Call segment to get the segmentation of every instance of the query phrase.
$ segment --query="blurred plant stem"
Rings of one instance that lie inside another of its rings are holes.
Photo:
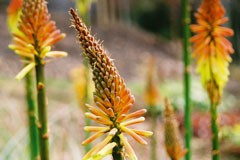
[[[31,160],[35,160],[38,159],[39,155],[39,148],[38,135],[37,118],[37,110],[36,105],[34,99],[34,86],[32,72],[30,72],[26,75],[25,80],[26,98],[27,105],[28,109],[28,118],[29,128],[30,140],[30,144]]]
[[[151,138],[151,160],[157,160],[157,137],[156,133],[157,129],[156,131],[157,125],[157,121],[158,115],[155,113],[157,113],[156,108],[156,106],[152,106],[148,107],[150,108],[152,123],[152,127],[151,131],[154,133]]]
[[[217,104],[211,101],[211,121],[212,137],[212,160],[218,160],[220,159],[219,150],[219,136],[218,121]]]
[[[190,36],[190,11],[189,0],[181,0],[182,12],[182,18],[183,28],[182,26],[183,34],[183,50],[184,70],[184,83],[185,103],[185,111],[184,115],[185,133],[185,144],[187,151],[185,158],[186,160],[190,160],[191,158],[191,141],[192,133],[191,122],[191,118],[190,93],[190,44],[189,40]]]
[[[235,52],[232,57],[233,57],[233,60],[239,59],[240,55],[239,54],[240,50],[239,52],[239,30],[240,26],[239,21],[239,16],[240,12],[239,10],[240,4],[239,0],[233,0],[231,1],[230,12],[231,28],[234,30],[234,34],[231,41],[232,41],[233,47]]]
[[[38,108],[39,126],[39,136],[40,148],[40,152],[41,160],[49,160],[49,138],[48,127],[47,112],[46,93],[45,86],[44,67],[44,63],[40,57],[39,56],[35,56],[36,66],[36,78],[37,94]]]
[[[91,4],[93,0],[75,0],[75,5],[78,10],[78,11],[81,16],[81,17],[86,25],[89,26],[91,22],[90,19],[90,14]]]
[[[90,6],[92,2],[92,0],[86,0],[82,1],[80,0],[76,0],[75,2],[81,16],[81,17],[86,25],[89,27],[91,23],[90,18]],[[86,59],[84,59],[84,63],[83,61],[86,70],[85,73],[86,82],[85,91],[85,95],[84,100],[83,100],[85,104],[90,104],[89,87],[90,89],[89,80],[90,80],[89,77],[90,70],[89,72],[89,67],[88,63]],[[85,126],[90,126],[91,124],[91,120],[87,117],[85,117]],[[87,153],[91,148],[91,144],[86,144],[84,148],[85,148],[85,153]],[[84,137],[85,139],[89,138],[90,134],[90,133],[85,131],[84,134],[85,134]]]
[[[89,76],[90,72],[89,67],[87,60],[88,59],[84,59],[84,65],[86,70],[85,73],[86,82],[85,89],[85,95],[84,100],[85,104],[90,104],[90,94],[89,96],[90,92],[89,94],[90,86],[90,74]],[[87,117],[85,115],[85,126],[90,126],[91,124],[91,120]],[[85,153],[87,153],[91,148],[92,147],[91,144],[87,144],[86,146],[85,144]],[[89,138],[90,134],[90,132],[86,132],[85,130],[84,134],[85,132],[85,139]]]
[[[90,16],[90,9],[92,1],[93,0],[75,0],[76,6],[85,24],[89,27],[91,23]],[[84,100],[83,100],[85,104],[90,104],[90,97],[89,93],[90,87],[90,83],[89,85],[90,80],[89,76],[90,72],[89,66],[87,60],[88,59],[84,59],[84,63],[83,61],[86,70],[85,73],[86,82],[85,89],[85,95]],[[91,120],[87,117],[85,117],[85,126],[90,126],[91,124]],[[86,144],[84,148],[85,148],[85,153],[87,153],[91,148],[91,144]],[[85,131],[84,134],[85,134],[84,137],[85,139],[89,138],[90,134],[90,133]]]

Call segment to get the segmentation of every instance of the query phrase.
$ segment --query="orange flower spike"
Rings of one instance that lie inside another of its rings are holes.
[[[47,9],[47,2],[44,0],[24,0],[22,6],[22,11],[18,24],[18,32],[14,33],[13,44],[8,46],[13,50],[25,61],[26,61],[30,64],[26,66],[28,70],[27,71],[25,67],[17,76],[17,80],[23,78],[32,68],[28,67],[30,66],[34,67],[35,61],[35,56],[39,57],[43,63],[48,62],[43,60],[47,57],[50,59],[68,56],[66,52],[58,51],[51,51],[51,46],[64,38],[65,34],[60,33],[60,30],[57,29],[54,22],[50,20],[50,15]]]
[[[7,9],[8,18],[7,19],[9,29],[11,33],[17,32],[18,31],[17,27],[19,18],[21,13],[22,4],[23,0],[11,0]]]
[[[152,132],[139,130],[135,130],[127,127],[138,123],[142,123],[145,119],[144,117],[140,117],[147,111],[145,110],[141,110],[131,113],[128,112],[132,107],[135,101],[135,100],[129,89],[127,89],[123,79],[122,79],[114,65],[113,60],[109,58],[106,52],[103,47],[90,33],[86,26],[78,16],[76,12],[72,9],[69,11],[73,18],[72,23],[73,27],[77,30],[78,34],[78,40],[82,47],[84,55],[87,57],[91,66],[93,74],[93,79],[95,86],[94,100],[97,106],[95,107],[88,105],[89,111],[85,115],[97,122],[105,125],[109,128],[103,132],[108,134],[113,128],[117,131],[116,135],[111,138],[113,138],[110,142],[115,142],[116,139],[116,138],[120,140],[115,143],[117,144],[114,150],[119,147],[118,154],[124,156],[126,155],[122,153],[124,149],[129,151],[128,153],[133,154],[125,138],[123,138],[123,133],[126,133],[133,137],[135,140],[141,144],[147,144],[141,137],[142,136],[148,137],[152,135]],[[101,135],[101,128],[91,126],[90,128],[86,127],[90,131],[97,131],[93,136],[94,137],[90,137],[90,141],[97,138]],[[90,151],[85,157],[93,156],[93,153]],[[131,155],[127,155],[130,157],[136,157]]]
[[[232,29],[226,27],[220,26],[228,21],[228,18],[224,17],[225,11],[220,1],[221,0],[203,0],[202,3],[195,16],[197,20],[197,24],[191,25],[191,29],[196,35],[192,37],[190,41],[193,43],[194,57],[196,57],[198,66],[197,69],[198,72],[201,76],[201,80],[205,89],[207,89],[210,99],[215,102],[219,103],[222,93],[223,88],[227,82],[229,73],[228,69],[229,63],[231,60],[230,54],[234,52],[232,45],[226,38],[231,36],[234,34]]]
[[[164,117],[165,115],[164,126],[165,146],[168,154],[171,159],[174,160],[181,160],[184,156],[186,152],[186,150],[182,148],[180,140],[180,135],[177,121],[176,121],[173,109],[170,104],[167,98],[165,100],[165,110]]]
[[[22,4],[23,0],[11,0],[9,5],[7,9],[7,13],[10,14],[12,14],[16,12],[21,9]]]
[[[156,63],[153,56],[152,55],[149,59],[148,66],[147,79],[147,83],[145,93],[145,101],[147,106],[150,107],[156,107],[159,101],[160,95],[157,88],[156,77],[154,76],[156,69],[155,71]]]

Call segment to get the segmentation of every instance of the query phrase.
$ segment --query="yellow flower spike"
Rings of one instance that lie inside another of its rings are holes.
[[[220,1],[221,0],[203,0],[202,3],[195,16],[197,20],[197,24],[191,25],[191,29],[196,35],[192,37],[190,41],[194,44],[193,47],[194,52],[193,54],[197,61],[197,71],[201,76],[201,80],[203,85],[208,92],[210,99],[215,103],[219,103],[222,95],[223,88],[226,84],[229,75],[228,66],[231,59],[230,54],[234,52],[231,44],[225,37],[233,36],[233,31],[232,29],[221,26],[228,21],[228,18],[224,17],[225,11]]]
[[[18,31],[18,27],[17,29],[19,17],[21,13],[21,11],[23,0],[11,0],[9,5],[7,9],[8,19],[7,17],[8,27],[11,33],[19,32]]]
[[[94,84],[90,81],[91,82],[87,82],[86,75],[88,75],[88,69],[82,64],[77,67],[72,69],[71,72],[71,78],[73,82],[73,87],[75,91],[76,97],[77,100],[79,105],[83,111],[86,111],[87,109],[87,105],[85,103],[86,95],[90,96],[89,97],[89,100],[92,100],[93,98],[92,94],[89,93],[92,93],[94,90]],[[88,88],[87,85],[88,85],[89,85]],[[89,79],[91,79],[90,77]],[[87,88],[86,90],[86,86]]]
[[[95,107],[88,105],[87,106],[90,112],[85,113],[85,115],[98,123],[105,125],[110,128],[113,128],[117,130],[117,134],[116,134],[111,142],[115,142],[117,144],[114,148],[112,153],[113,159],[118,159],[125,156],[123,152],[126,146],[120,142],[120,137],[118,136],[124,132],[130,135],[137,141],[141,144],[148,144],[140,136],[145,136],[147,137],[151,135],[151,132],[146,131],[134,130],[127,128],[126,126],[137,124],[142,122],[146,119],[143,117],[141,117],[147,110],[140,110],[129,114],[130,109],[132,108],[135,101],[134,97],[126,86],[125,82],[119,74],[117,69],[114,64],[112,59],[108,56],[102,45],[92,36],[86,26],[78,16],[76,12],[72,9],[69,11],[73,18],[72,21],[72,26],[77,30],[78,34],[78,40],[82,47],[84,55],[88,58],[93,74],[93,80],[95,84],[94,100],[97,107]],[[98,143],[93,149],[97,153],[96,148],[100,148]],[[92,154],[91,150],[85,157],[89,157],[90,153]],[[96,128],[91,128],[94,130],[99,130]]]
[[[146,104],[149,106],[147,107],[156,107],[159,101],[160,95],[157,88],[156,77],[154,76],[156,69],[156,64],[155,60],[153,56],[152,55],[149,59],[148,65],[147,76],[147,81],[146,79],[147,83],[145,92],[144,96],[145,95],[144,99]]]
[[[18,21],[18,32],[13,32],[13,44],[8,47],[15,51],[23,60],[27,60],[28,63],[32,63],[35,62],[35,57],[39,57],[44,64],[44,60],[46,57],[51,58],[55,58],[64,57],[68,54],[66,52],[56,51],[51,51],[51,46],[64,38],[65,34],[60,33],[60,31],[56,29],[55,22],[50,20],[50,15],[48,12],[46,2],[45,0],[27,0],[23,1],[18,0],[18,5],[15,5],[13,8],[20,6],[20,2],[22,3],[21,6],[22,10]],[[13,12],[15,10],[10,7],[9,11]],[[27,70],[23,70],[17,75],[22,75],[21,73]],[[16,4],[17,0],[15,0]]]
[[[186,150],[182,148],[180,140],[180,135],[178,127],[178,124],[175,118],[174,112],[172,107],[171,107],[170,103],[166,97],[165,101],[165,105],[164,116],[165,116],[164,125],[165,146],[168,154],[171,159],[176,160],[181,160],[184,156],[186,154]]]

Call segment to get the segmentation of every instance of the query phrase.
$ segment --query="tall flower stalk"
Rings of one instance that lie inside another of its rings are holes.
[[[16,77],[17,79],[21,79],[25,76],[35,68],[36,76],[37,100],[38,108],[39,142],[40,154],[41,160],[49,160],[49,143],[48,136],[49,138],[48,127],[47,114],[46,91],[45,86],[44,67],[46,63],[50,61],[54,58],[62,57],[67,55],[67,53],[59,51],[51,51],[51,46],[59,41],[64,38],[65,35],[60,33],[59,29],[56,29],[55,22],[50,20],[50,15],[47,9],[47,4],[45,0],[24,0],[23,2],[22,11],[19,22],[18,28],[19,32],[13,34],[14,38],[13,41],[13,45],[8,46],[12,49],[22,58],[26,65],[19,73]]]
[[[232,45],[226,38],[233,35],[233,30],[228,28],[221,26],[228,21],[228,18],[224,17],[225,11],[220,1],[221,0],[203,0],[202,3],[195,16],[197,20],[197,24],[191,26],[192,31],[197,34],[191,38],[191,42],[193,42],[194,54],[197,60],[198,67],[197,68],[198,73],[201,75],[201,80],[204,87],[208,93],[211,105],[210,109],[211,115],[212,142],[212,160],[219,160],[220,158],[219,144],[218,131],[218,116],[217,107],[221,101],[223,89],[228,79],[229,73],[228,67],[231,60],[230,54],[234,52]]]
[[[87,112],[88,108],[84,105],[91,103],[93,98],[90,93],[92,93],[94,87],[90,80],[90,73],[88,65],[85,59],[85,64],[75,68],[72,70],[71,75],[75,91],[76,95],[79,105],[84,113]],[[87,117],[85,115],[85,126],[90,126],[91,124],[91,120]],[[86,154],[91,148],[91,145],[89,144],[85,146],[85,150]],[[87,139],[90,135],[90,133],[89,132],[85,132],[85,138]]]
[[[189,0],[181,0],[182,12],[182,17],[183,41],[183,50],[184,70],[184,94],[185,102],[184,115],[185,135],[185,145],[187,149],[187,152],[184,159],[189,160],[191,159],[191,139],[192,135],[191,116],[191,99],[190,95],[191,89],[191,85],[190,80],[191,82],[190,73],[190,44],[189,40],[190,36],[190,20],[191,22],[190,15],[190,9]]]
[[[35,102],[34,82],[31,70],[27,75],[26,73],[25,82],[25,91],[27,110],[28,116],[29,136],[30,158],[31,160],[35,160],[39,158],[39,147],[38,136],[37,117],[37,110]],[[14,34],[15,33],[19,32],[18,28],[18,24],[21,12],[22,4],[22,0],[12,0],[9,5],[7,12],[8,12],[8,24],[10,32]],[[25,60],[24,58],[21,60]],[[25,62],[24,65],[26,65]]]
[[[100,142],[91,149],[83,158],[83,160],[90,159],[100,152],[103,146],[113,143],[117,145],[112,149],[112,156],[114,160],[122,160],[126,157],[133,160],[136,160],[137,158],[124,133],[128,134],[141,144],[147,144],[145,140],[140,136],[151,136],[152,132],[134,129],[128,127],[142,122],[146,119],[143,117],[141,117],[146,111],[145,109],[139,110],[130,114],[129,111],[132,107],[135,101],[133,96],[127,88],[124,82],[113,63],[112,59],[108,57],[106,52],[103,47],[90,33],[86,26],[78,16],[76,12],[72,9],[69,11],[73,18],[72,23],[73,27],[77,30],[78,34],[78,40],[82,47],[84,55],[87,57],[93,72],[93,80],[95,84],[94,100],[97,107],[87,105],[89,112],[84,113],[86,116],[100,124],[105,126],[87,126],[83,129],[90,132],[95,132],[92,136],[82,142],[83,146],[90,143],[103,135],[108,134],[104,140]]]
[[[156,81],[156,77],[154,76],[156,69],[156,64],[154,60],[154,57],[150,57],[149,59],[147,75],[147,83],[145,93],[145,102],[148,107],[148,111],[149,110],[152,122],[152,131],[155,133],[156,133],[158,116],[160,115],[160,112],[158,108],[158,104],[160,100],[160,96],[157,87],[158,85]],[[157,135],[155,134],[151,137],[151,160],[157,160]]]
[[[91,4],[96,0],[75,0],[76,8],[78,9],[79,13],[83,19],[83,21],[87,24],[85,25],[89,26],[91,22],[90,12],[91,8]]]
[[[165,147],[169,156],[171,159],[172,160],[181,160],[187,152],[188,151],[181,147],[181,139],[179,131],[178,124],[175,117],[174,111],[168,99],[166,97],[165,101],[164,120],[164,127]]]
[[[91,10],[91,6],[94,0],[75,0],[75,4],[78,11],[86,25],[89,26],[91,25],[91,16],[90,14]],[[90,91],[89,93],[90,87],[90,83],[89,83],[90,78],[89,76],[90,72],[89,65],[86,59],[83,60],[83,61],[85,68],[85,74],[84,76],[86,80],[85,86],[85,90],[84,92],[85,94],[83,98],[84,104],[89,104],[90,102]],[[90,124],[91,126],[91,120],[87,117],[85,117],[85,125],[89,126]],[[91,146],[91,144],[87,144],[89,145],[85,145],[85,151],[86,153],[90,150]],[[90,136],[89,132],[84,132],[85,134],[85,138],[88,138]],[[87,111],[87,108],[85,107],[86,110],[84,111]]]

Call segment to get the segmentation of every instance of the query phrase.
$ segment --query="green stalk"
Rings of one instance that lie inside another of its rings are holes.
[[[26,75],[25,80],[26,99],[28,108],[28,118],[29,128],[30,140],[30,144],[31,160],[35,160],[38,159],[39,155],[38,131],[37,122],[37,110],[36,105],[34,99],[34,85],[32,77],[32,72],[30,72]]]
[[[113,137],[112,142],[114,142],[118,145],[117,146],[113,148],[112,154],[113,160],[124,160],[122,153],[123,146],[122,145],[120,141],[119,133],[118,133]]]
[[[217,119],[218,117],[217,108],[217,104],[213,102],[211,102],[211,122],[212,138],[212,160],[220,160],[219,149],[219,136],[218,138],[219,132]]]
[[[89,66],[88,63],[86,59],[84,59],[84,63],[86,70],[85,74],[86,80],[85,96],[84,99],[85,103],[88,104],[90,103],[90,97],[89,92],[90,84],[89,86],[90,79],[89,72],[90,74],[89,70]],[[90,126],[91,124],[91,120],[87,117],[85,115],[85,126]],[[90,150],[92,146],[91,144],[87,144],[85,147],[85,151],[86,153]],[[86,140],[88,138],[90,137],[90,133],[85,131],[84,133],[86,134],[84,136]]]
[[[85,116],[85,126],[90,126],[91,124],[91,120]],[[90,144],[88,144],[84,146],[85,152],[86,153],[91,149],[92,145]],[[90,136],[90,132],[88,132],[84,131],[84,135],[85,139],[89,138]]]
[[[37,93],[38,109],[39,125],[39,134],[40,152],[41,160],[49,160],[49,141],[48,139],[49,135],[48,130],[47,111],[46,95],[45,84],[44,69],[44,65],[40,57],[36,56],[35,55],[36,67],[36,79]]]
[[[84,102],[85,104],[89,104],[90,102],[89,87],[90,89],[89,81],[90,83],[89,78],[90,80],[89,72],[90,74],[89,69],[88,61],[85,59],[84,58],[84,62],[83,62],[86,69],[85,76],[86,80],[86,84],[85,93]],[[81,16],[83,19],[86,25],[89,26],[90,24],[90,12],[88,9],[85,13],[79,13],[84,15],[81,15]],[[84,122],[85,120],[85,126],[90,126],[91,124],[91,120],[85,116]],[[92,146],[91,144],[87,144],[86,146],[85,144],[84,150],[85,148],[85,153],[86,153],[90,150]],[[84,134],[84,138],[86,139],[90,137],[90,133],[85,131]],[[77,8],[79,7],[80,0],[75,0],[76,9]],[[85,3],[87,3],[86,1],[90,1],[89,0],[85,0],[85,1]],[[79,10],[80,12],[80,9]]]
[[[90,7],[86,4],[91,3],[89,2],[93,0],[75,0],[75,5],[79,12],[81,16],[81,17],[86,25],[89,26],[91,22],[90,19],[91,18],[90,15],[90,8],[87,7]],[[85,6],[80,6],[83,7],[87,10],[84,12],[82,12],[79,5],[80,1],[84,1],[80,4],[85,4]]]
[[[190,44],[189,40],[190,36],[190,12],[189,0],[182,0],[181,2],[182,8],[183,32],[183,50],[184,70],[184,82],[185,102],[185,111],[184,115],[185,133],[185,145],[188,152],[186,153],[185,158],[186,160],[190,160],[191,158],[191,139],[192,135],[191,120],[191,115],[190,96]]]
[[[157,123],[157,116],[154,111],[155,109],[152,108],[156,106],[151,106],[153,107],[150,107],[151,112],[152,126],[152,132],[154,133],[151,137],[151,160],[157,160],[157,137],[156,133]]]

